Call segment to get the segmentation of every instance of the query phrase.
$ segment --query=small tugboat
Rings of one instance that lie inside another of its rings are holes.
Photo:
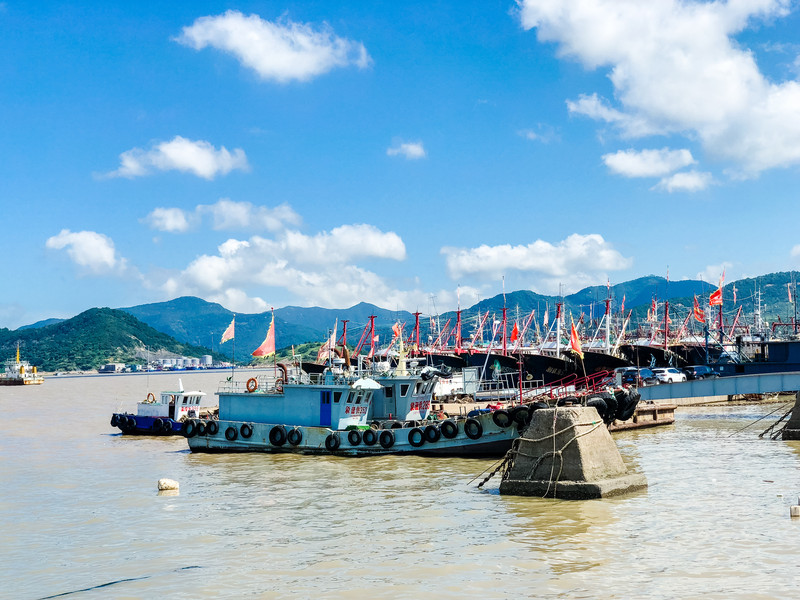
[[[158,400],[153,393],[148,393],[145,400],[137,403],[137,414],[113,413],[110,423],[112,427],[117,427],[125,434],[154,435],[179,435],[184,421],[201,417],[205,414],[208,424],[216,424],[214,420],[208,418],[210,414],[208,406],[201,407],[201,402],[206,393],[199,391],[184,392],[181,380],[179,378],[179,391],[162,391]]]
[[[44,382],[44,378],[38,374],[35,366],[32,367],[27,361],[20,361],[19,345],[16,346],[16,359],[9,359],[5,361],[5,371],[0,377],[0,385],[6,386],[17,385],[39,385]]]

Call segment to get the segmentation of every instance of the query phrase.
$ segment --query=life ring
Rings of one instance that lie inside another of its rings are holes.
[[[351,430],[348,434],[348,441],[351,446],[357,446],[361,443],[362,439],[361,433],[356,430]]]
[[[245,423],[241,426],[240,431],[242,437],[246,439],[251,437],[253,433],[253,429],[251,425]]]
[[[325,442],[325,446],[327,450],[332,452],[339,448],[340,444],[340,439],[337,433],[332,433],[327,436]]]
[[[151,392],[147,394],[146,401],[149,403],[155,403],[155,397],[153,393]]]
[[[226,439],[231,442],[236,440],[238,436],[238,430],[233,426],[229,426],[226,430],[225,435]]]
[[[256,378],[251,378],[249,379],[248,379],[246,384],[246,388],[249,393],[255,392],[258,388],[258,382]]]
[[[424,432],[426,441],[430,443],[434,443],[440,440],[441,434],[440,428],[432,424],[430,424],[425,427]]]
[[[470,418],[465,421],[464,427],[464,431],[468,438],[475,440],[479,439],[483,435],[482,426],[478,420]]]
[[[418,427],[413,427],[415,428],[410,429],[408,435],[408,440],[412,447],[420,447],[424,444],[425,440],[425,435],[422,429]]]
[[[385,449],[389,448],[393,445],[395,440],[394,436],[394,432],[390,429],[385,429],[380,432],[379,441],[380,445]]]
[[[276,390],[279,394],[283,392],[284,380],[282,377],[280,377],[276,379],[275,386]]]
[[[298,428],[294,428],[287,433],[287,440],[292,446],[296,446],[300,444],[302,440],[303,434],[302,436],[302,431]]]
[[[364,431],[362,435],[362,440],[365,445],[370,446],[374,445],[377,442],[378,436],[375,429],[371,428]]]
[[[458,428],[457,424],[453,421],[448,419],[442,422],[440,426],[440,430],[443,436],[448,439],[452,439],[456,437],[458,433]]]
[[[270,431],[269,435],[269,439],[270,443],[274,446],[282,446],[286,441],[287,436],[285,428],[281,425],[275,425]]]

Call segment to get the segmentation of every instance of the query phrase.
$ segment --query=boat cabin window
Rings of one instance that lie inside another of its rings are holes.
[[[422,381],[418,381],[415,385],[415,395],[419,395],[423,393],[425,385],[426,384]]]
[[[392,398],[393,396],[393,392],[394,388],[391,386],[387,386],[385,387],[384,388],[384,396],[387,398]]]
[[[347,398],[346,403],[352,403],[353,401],[353,392],[349,392]]]
[[[342,392],[340,391],[335,391],[333,395],[334,399],[334,403],[339,403],[341,398]]]
[[[357,394],[355,402],[355,404],[360,404],[362,399],[363,393],[364,392],[359,391]]]
[[[400,396],[403,397],[407,396],[410,388],[410,384],[401,384],[400,387]]]

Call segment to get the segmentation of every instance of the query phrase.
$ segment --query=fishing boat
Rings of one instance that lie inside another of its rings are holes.
[[[31,366],[28,361],[24,361],[20,360],[20,356],[19,345],[17,345],[15,359],[9,359],[5,361],[4,372],[0,377],[0,385],[4,386],[29,385],[39,385],[44,382],[44,378],[38,374],[36,366]]]
[[[178,435],[182,433],[181,429],[184,422],[190,419],[205,417],[208,427],[213,429],[214,420],[209,418],[213,407],[201,406],[202,401],[206,394],[200,391],[184,391],[182,382],[179,378],[179,391],[162,391],[158,398],[152,393],[148,393],[145,400],[137,403],[137,414],[125,413],[114,413],[111,418],[110,426],[119,428],[123,434],[154,435]]]

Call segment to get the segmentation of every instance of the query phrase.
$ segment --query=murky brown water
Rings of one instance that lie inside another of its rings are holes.
[[[491,460],[382,457],[353,459],[283,455],[191,455],[183,438],[124,438],[108,425],[112,411],[130,409],[148,392],[176,387],[177,374],[48,379],[42,387],[0,388],[0,483],[0,598],[137,598],[162,597],[299,598],[513,598],[797,598],[800,579],[800,520],[790,520],[789,507],[800,495],[800,444],[759,440],[756,435],[772,421],[771,417],[731,437],[775,405],[681,411],[674,427],[617,434],[615,438],[627,462],[647,475],[649,491],[618,499],[578,502],[499,496],[495,479],[482,491],[469,481],[493,464]],[[185,388],[214,392],[221,373],[181,373]],[[165,476],[181,482],[179,496],[158,496],[155,482]]]

